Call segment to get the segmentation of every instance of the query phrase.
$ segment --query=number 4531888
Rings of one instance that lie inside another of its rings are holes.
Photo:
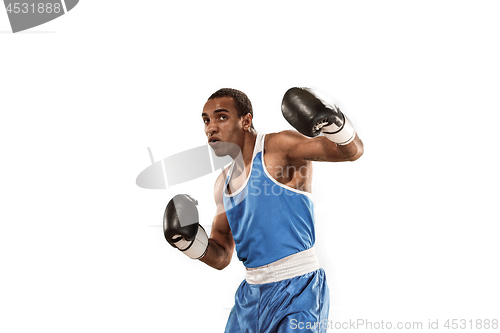
[[[476,319],[475,321],[471,319],[468,320],[464,319],[449,319],[444,323],[444,327],[448,329],[498,329],[498,319],[489,320],[491,319]]]
[[[26,14],[27,13],[40,13],[38,14],[47,13],[47,14],[54,13],[60,13],[62,9],[60,3],[40,3],[36,4],[32,3],[31,4],[25,3],[9,3],[6,9],[8,13],[16,13],[14,14],[22,13]]]

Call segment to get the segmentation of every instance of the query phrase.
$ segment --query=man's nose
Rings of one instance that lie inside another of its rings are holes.
[[[218,133],[218,126],[212,122],[209,122],[209,123],[206,128],[206,133],[209,134],[213,134]]]

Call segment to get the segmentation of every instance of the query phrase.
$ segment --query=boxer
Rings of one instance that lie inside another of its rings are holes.
[[[357,160],[363,153],[363,144],[349,120],[336,105],[324,101],[313,90],[306,88],[291,88],[285,93],[282,103],[282,114],[295,129],[265,134],[258,133],[253,126],[253,112],[251,102],[245,94],[235,89],[223,88],[211,95],[203,108],[202,116],[209,144],[218,156],[229,155],[234,160],[217,178],[214,189],[214,196],[217,209],[209,238],[199,223],[196,200],[187,195],[176,195],[167,206],[164,217],[164,233],[168,242],[188,256],[219,270],[224,268],[230,263],[234,249],[247,271],[247,276],[236,291],[235,304],[230,313],[225,332],[325,332],[329,308],[329,291],[324,271],[319,264],[314,251],[315,235],[313,205],[311,193],[312,161],[339,162]]]

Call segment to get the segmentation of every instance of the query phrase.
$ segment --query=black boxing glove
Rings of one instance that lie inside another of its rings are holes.
[[[199,223],[199,219],[197,207],[197,201],[188,195],[183,194],[172,197],[165,210],[163,221],[164,236],[169,244],[177,248],[192,259],[200,259],[206,254],[208,247],[208,237],[204,229]]]
[[[335,104],[333,106],[323,100],[309,88],[299,88],[295,87],[288,90],[283,97],[282,106],[282,111],[283,115],[291,125],[301,133],[307,136],[312,137],[318,136],[322,131],[328,139],[340,145],[345,145],[352,141],[357,134],[349,121]]]

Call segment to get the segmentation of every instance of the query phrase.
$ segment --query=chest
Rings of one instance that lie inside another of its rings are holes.
[[[232,194],[244,186],[248,182],[248,178],[250,174],[251,168],[257,168],[260,170],[252,170],[258,173],[265,172],[268,177],[279,183],[291,188],[307,192],[311,192],[312,176],[312,164],[309,160],[302,163],[291,164],[281,157],[270,154],[263,154],[258,162],[253,165],[251,164],[247,165],[244,169],[239,168],[235,168],[227,185],[227,193]]]

